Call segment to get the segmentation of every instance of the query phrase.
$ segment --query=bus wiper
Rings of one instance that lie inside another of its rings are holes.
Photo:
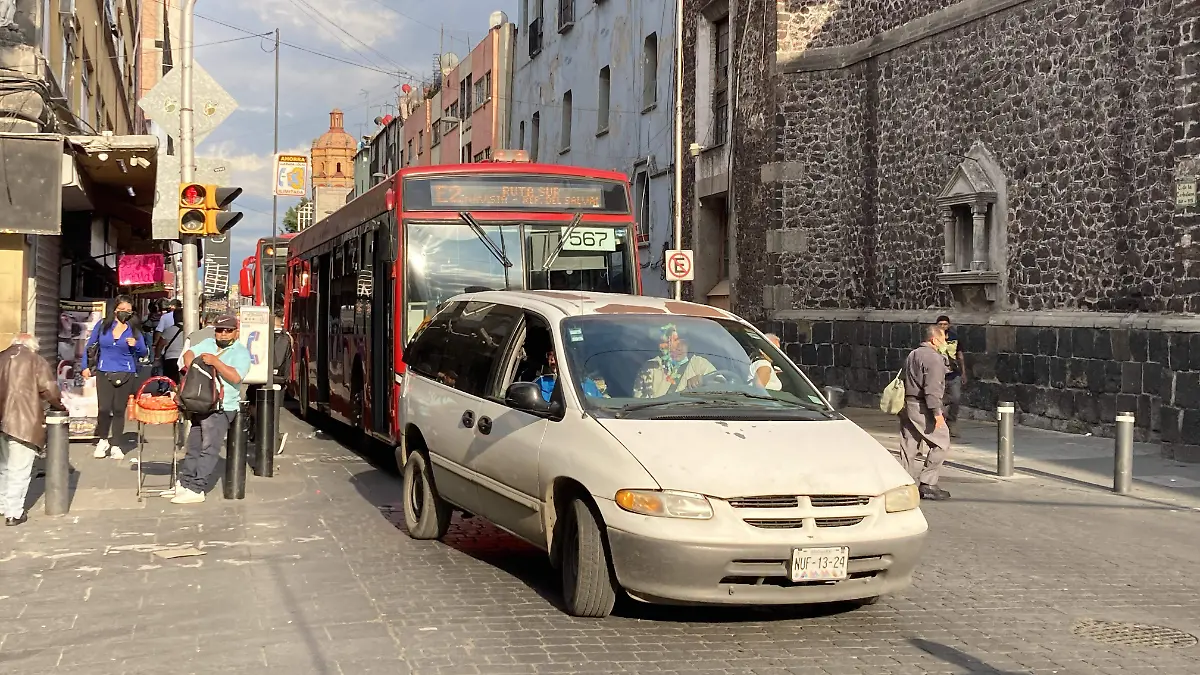
[[[512,262],[508,259],[504,252],[491,240],[481,226],[470,213],[465,211],[459,213],[460,218],[470,227],[478,238],[488,249],[491,254],[507,269],[513,266]]]
[[[554,250],[548,256],[542,268],[542,272],[548,272],[553,264],[564,248],[569,236],[578,228],[582,218],[582,213],[577,213],[565,230],[561,233],[560,240]]]

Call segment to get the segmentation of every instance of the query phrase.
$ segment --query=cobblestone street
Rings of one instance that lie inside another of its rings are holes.
[[[1045,478],[1003,483],[978,472],[952,470],[943,481],[955,499],[924,506],[931,527],[931,539],[914,587],[867,608],[723,609],[623,605],[607,620],[576,620],[559,611],[557,583],[541,553],[474,519],[458,523],[445,543],[415,542],[398,529],[399,481],[288,415],[283,424],[292,437],[271,481],[251,477],[245,502],[226,502],[218,486],[207,503],[194,507],[172,506],[164,498],[134,503],[134,479],[117,462],[96,460],[79,444],[72,451],[81,486],[105,471],[119,475],[128,485],[113,508],[77,509],[61,520],[42,516],[39,503],[27,525],[0,531],[0,673],[381,673],[398,674],[603,673],[876,674],[923,673],[1194,674],[1200,671],[1200,649],[1193,638],[1161,631],[1136,646],[1109,644],[1130,636],[1094,621],[1132,623],[1200,634],[1200,579],[1192,572],[1200,555],[1200,512],[1183,505],[1122,497]],[[204,554],[166,559],[154,552],[193,546]]]

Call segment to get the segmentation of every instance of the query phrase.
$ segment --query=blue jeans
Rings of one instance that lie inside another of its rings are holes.
[[[191,427],[187,441],[187,452],[179,466],[179,484],[191,491],[205,493],[212,487],[214,471],[221,453],[221,449],[225,446],[231,422],[236,412],[220,411],[204,415],[192,415]]]
[[[34,447],[6,436],[0,436],[0,511],[5,518],[19,518],[25,514],[25,504],[33,466],[37,451]]]

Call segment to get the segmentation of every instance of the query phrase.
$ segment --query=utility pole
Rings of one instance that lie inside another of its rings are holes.
[[[182,10],[181,42],[180,149],[181,185],[193,182],[195,169],[195,147],[193,121],[193,92],[192,88],[194,15],[196,0],[184,0]],[[192,334],[199,328],[198,237],[185,234],[182,238],[182,293],[183,329],[186,336]],[[180,199],[178,186],[174,196],[175,200]]]
[[[678,250],[682,249],[682,181],[683,157],[683,84],[682,80],[683,54],[684,0],[676,0],[675,63],[674,77],[675,81],[674,160],[674,248]],[[682,300],[682,281],[675,281],[674,295],[676,300]]]
[[[279,29],[275,28],[274,55],[274,112],[273,155],[277,156],[279,152],[279,80],[280,58],[280,36]],[[267,384],[267,390],[273,390],[275,385],[274,368],[274,330],[276,294],[274,287],[269,290],[269,326],[267,349],[268,377]],[[271,275],[272,284],[277,286],[279,277],[276,262],[278,257],[275,251],[275,240],[278,236],[278,195],[273,194],[272,217],[272,253],[270,257]]]

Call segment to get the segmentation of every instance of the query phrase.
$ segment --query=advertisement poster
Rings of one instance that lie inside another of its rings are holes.
[[[267,359],[268,342],[273,336],[273,326],[268,307],[242,306],[239,313],[240,331],[240,339],[250,352],[252,365],[249,372],[243,380],[244,384],[264,384],[268,381],[269,371]]]
[[[95,326],[104,316],[106,309],[105,301],[82,302],[61,300],[60,307],[56,377],[64,405],[68,411],[71,438],[94,438],[98,409],[95,376],[84,381],[81,365],[87,340]]]

